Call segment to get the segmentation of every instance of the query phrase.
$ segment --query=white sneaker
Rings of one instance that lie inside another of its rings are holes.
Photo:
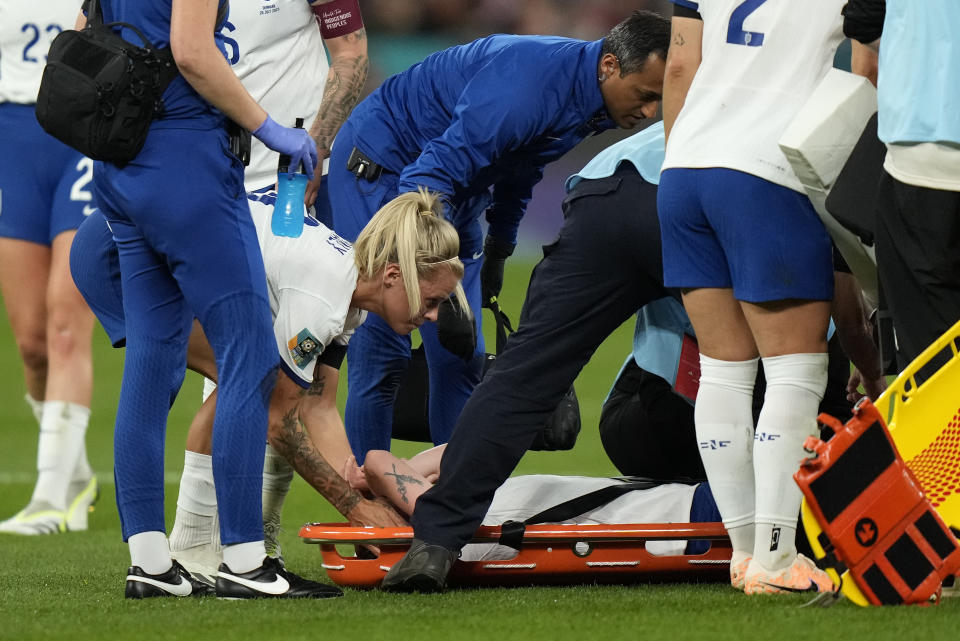
[[[12,517],[0,523],[0,533],[4,533],[31,536],[60,533],[66,531],[66,512],[55,509],[47,503],[42,501],[33,501],[25,508]]]
[[[212,545],[206,544],[178,550],[170,549],[171,557],[177,561],[196,579],[211,586],[216,585],[217,571],[222,559]]]
[[[96,476],[92,476],[88,481],[71,481],[68,491],[66,518],[66,530],[71,531],[85,531],[88,527],[88,514],[94,510],[94,505],[99,497],[99,486]]]
[[[746,573],[744,590],[746,594],[772,594],[792,592],[826,592],[834,590],[834,585],[829,576],[804,555],[799,553],[792,564],[781,569],[772,571],[765,568],[755,559],[751,560]]]
[[[733,552],[730,563],[730,578],[731,586],[738,590],[743,591],[745,583],[746,572],[752,557],[748,552]]]

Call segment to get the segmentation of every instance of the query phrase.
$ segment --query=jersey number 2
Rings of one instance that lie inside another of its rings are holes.
[[[733,44],[758,47],[762,45],[764,38],[764,33],[745,31],[743,28],[743,24],[746,18],[768,0],[743,0],[734,10],[731,14],[726,42]]]

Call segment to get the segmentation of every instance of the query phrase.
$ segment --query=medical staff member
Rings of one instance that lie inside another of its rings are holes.
[[[268,10],[256,3],[234,3],[221,34],[228,61],[251,96],[280,123],[293,124],[298,117],[304,119],[306,129],[318,144],[318,158],[325,158],[333,138],[357,100],[367,76],[368,62],[366,33],[356,0],[278,0]],[[99,212],[81,226],[71,259],[74,278],[83,281],[86,298],[119,300],[119,273],[116,243]],[[272,188],[277,179],[278,153],[254,138],[250,152],[250,163],[244,170],[245,189],[249,192]],[[268,444],[264,456],[272,462],[265,478],[264,504],[276,503],[275,496],[285,494],[288,488],[276,479],[292,477],[292,470]],[[315,203],[314,216],[332,226],[325,186],[318,170],[308,185],[305,203]],[[210,470],[210,455],[187,451],[183,474],[193,475],[192,468]],[[191,539],[182,540],[176,527],[170,535],[171,551],[182,552],[193,544]],[[103,308],[97,314],[110,335],[112,324],[124,325],[113,317],[113,310]],[[215,383],[206,379],[204,399],[215,387]],[[274,553],[268,536],[267,553]],[[114,342],[125,341],[125,334]]]
[[[878,275],[886,302],[892,314],[898,345],[898,366],[903,369],[960,319],[960,123],[955,112],[960,99],[960,44],[956,41],[960,22],[955,6],[943,0],[918,4],[900,0],[875,1],[851,0],[844,9],[844,33],[880,51],[878,86],[878,135],[887,147],[878,201],[876,243]]]
[[[180,73],[163,93],[164,113],[152,123],[144,148],[130,164],[96,163],[95,198],[109,223],[118,246],[127,328],[127,350],[115,432],[115,470],[117,497],[124,539],[130,544],[131,563],[126,582],[126,597],[183,596],[210,593],[170,558],[164,527],[163,484],[164,435],[172,385],[183,376],[188,335],[194,318],[198,318],[215,353],[221,386],[214,427],[213,469],[216,479],[224,557],[215,594],[229,598],[331,596],[325,586],[286,573],[280,562],[265,555],[260,505],[268,401],[275,381],[277,364],[264,269],[245,199],[242,163],[230,153],[224,117],[228,117],[270,147],[302,162],[311,176],[317,150],[305,131],[280,127],[245,91],[225,59],[221,32],[227,9],[215,0],[165,0],[148,4],[108,0],[102,3],[104,22],[125,22],[137,26],[156,47],[169,46]],[[121,34],[136,43],[138,37],[118,27]]]
[[[636,12],[615,27],[606,38],[591,42],[553,37],[496,35],[441,51],[388,80],[358,105],[339,133],[330,160],[329,184],[335,231],[352,240],[381,205],[396,195],[423,187],[439,193],[449,204],[448,216],[461,236],[461,256],[466,268],[464,285],[477,328],[482,304],[491,304],[502,287],[503,263],[513,251],[519,222],[545,165],[563,155],[590,134],[617,126],[627,128],[655,114],[659,103],[669,28],[665,19],[651,12]],[[372,315],[349,344],[348,369],[351,385],[347,401],[346,425],[353,450],[361,462],[368,449],[389,449],[395,395],[410,355],[410,343]],[[482,338],[454,354],[442,347],[437,328],[458,318],[441,315],[440,322],[421,327],[430,375],[430,426],[434,443],[446,443],[466,400],[479,380],[484,351]],[[486,240],[482,238],[480,219],[485,212],[489,227]]]

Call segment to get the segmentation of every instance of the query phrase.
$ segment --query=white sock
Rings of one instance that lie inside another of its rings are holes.
[[[208,378],[204,378],[204,383],[202,395],[202,402],[206,402],[209,396],[216,390],[217,386],[215,382]]]
[[[72,479],[81,451],[85,452],[83,444],[90,414],[90,409],[76,404],[59,401],[45,401],[42,416],[37,458],[38,480],[33,492],[32,501],[42,501],[51,505],[54,509],[65,510],[69,483]]]
[[[700,354],[701,374],[695,409],[696,433],[702,460],[713,495],[736,552],[752,553],[754,546],[754,476],[752,455],[753,443],[752,401],[758,363],[758,359],[736,362],[718,360]]]
[[[86,483],[94,475],[88,459],[85,444],[85,438],[80,442],[80,446],[73,472],[71,476],[71,482],[81,482]]]
[[[756,538],[753,558],[769,571],[789,566],[796,557],[795,537],[802,494],[792,477],[804,457],[803,444],[806,437],[817,432],[816,418],[827,380],[827,353],[795,354],[764,358],[763,363],[767,388],[754,442],[754,463],[756,491]]]
[[[172,562],[165,533],[157,531],[148,531],[129,536],[128,542],[131,558],[131,565],[139,567],[148,574],[154,575],[164,573],[172,567]]]
[[[43,409],[43,402],[34,399],[31,394],[27,393],[24,398],[26,402],[29,406],[39,426],[42,419]]]
[[[217,515],[217,502],[213,477],[211,456],[185,450],[184,466],[179,489],[175,522],[170,534],[170,548],[175,551],[182,550],[203,545],[211,545],[219,551],[219,533]]]
[[[283,504],[290,487],[294,472],[292,466],[267,443],[265,450],[262,497],[265,544],[267,553],[272,556],[277,556],[279,552],[279,544],[278,540]]]
[[[261,566],[266,558],[265,550],[263,541],[250,542],[225,546],[223,549],[223,561],[230,569],[234,573],[238,574],[248,572]]]

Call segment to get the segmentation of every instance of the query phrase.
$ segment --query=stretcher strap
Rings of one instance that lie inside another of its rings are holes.
[[[501,534],[498,544],[520,550],[526,526],[542,523],[561,523],[604,505],[631,491],[649,489],[664,484],[666,481],[636,478],[628,482],[620,482],[571,499],[542,511],[526,519],[522,522],[514,521],[506,521],[501,526]]]

